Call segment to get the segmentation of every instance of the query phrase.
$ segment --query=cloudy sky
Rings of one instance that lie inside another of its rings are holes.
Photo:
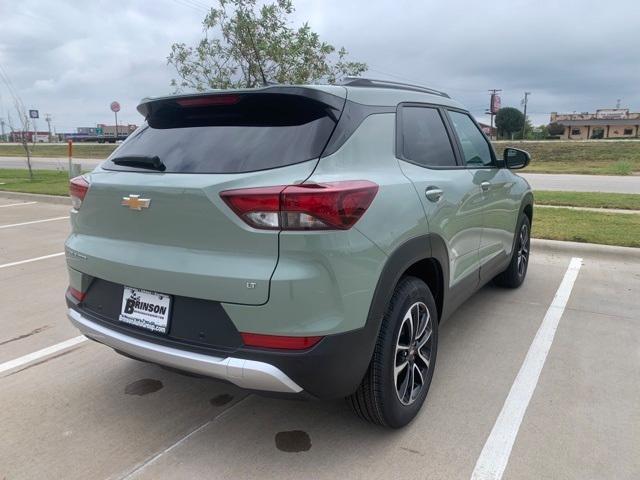
[[[519,106],[524,91],[531,91],[529,110],[534,124],[547,123],[550,111],[574,112],[614,107],[619,98],[622,106],[640,112],[640,0],[579,1],[515,0],[413,0],[295,0],[294,25],[307,20],[323,39],[337,46],[346,46],[353,59],[369,64],[368,77],[421,83],[447,91],[483,121],[490,87],[502,89],[503,106]],[[165,63],[172,42],[195,43],[202,35],[201,21],[211,0],[19,0],[0,0],[0,65],[27,106],[52,115],[57,132],[74,131],[75,127],[114,122],[108,103],[117,99],[122,105],[119,123],[139,123],[141,119],[134,108],[141,97],[171,93],[172,68]],[[0,118],[5,118],[12,102],[5,86],[0,83]]]

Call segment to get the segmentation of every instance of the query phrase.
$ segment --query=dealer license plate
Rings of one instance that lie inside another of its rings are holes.
[[[119,318],[121,322],[125,323],[148,330],[159,333],[166,333],[170,311],[171,297],[168,295],[124,286],[124,288],[121,311]]]

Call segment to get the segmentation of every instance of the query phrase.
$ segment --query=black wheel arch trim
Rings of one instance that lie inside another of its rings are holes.
[[[443,293],[445,298],[448,290],[449,266],[449,259],[445,241],[439,235],[427,234],[412,238],[396,248],[387,260],[380,275],[374,294],[367,319],[367,324],[372,323],[376,324],[376,336],[383,317],[396,285],[404,273],[413,265],[420,261],[432,259],[436,260],[441,268]]]
[[[519,214],[518,219],[522,215],[527,207],[530,207],[531,211],[531,214],[529,218],[531,225],[533,222],[533,216],[534,196],[531,191],[527,191],[524,196],[521,202]]]

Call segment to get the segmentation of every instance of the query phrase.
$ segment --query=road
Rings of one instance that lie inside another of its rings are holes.
[[[437,368],[427,401],[417,419],[402,431],[390,431],[367,424],[354,416],[343,401],[319,402],[266,398],[211,379],[193,378],[119,356],[105,346],[80,339],[64,349],[58,345],[79,335],[65,317],[64,295],[67,279],[62,244],[69,230],[66,205],[27,204],[0,198],[0,245],[0,426],[0,478],[135,479],[205,478],[352,479],[469,479],[493,430],[511,416],[501,414],[513,399],[510,392],[523,377],[535,387],[521,422],[506,424],[517,432],[503,479],[557,478],[576,479],[597,478],[640,479],[640,410],[640,368],[638,363],[640,292],[639,256],[610,258],[585,253],[572,290],[564,285],[573,254],[534,249],[528,279],[521,289],[505,290],[488,285],[468,301],[440,329]],[[537,330],[559,311],[558,325],[539,378],[526,375],[525,358],[536,355]],[[564,313],[555,306],[558,298],[568,300]],[[54,345],[60,350],[46,355],[37,352]]]
[[[591,175],[551,174],[539,174],[523,173],[519,175],[528,180],[534,190],[552,190],[626,193],[640,193],[640,176],[613,176]],[[31,164],[35,169],[66,170],[68,160],[64,158],[56,158],[34,157]],[[27,168],[24,157],[0,157],[0,168]],[[90,170],[101,163],[103,159],[75,159],[74,162],[81,163],[83,170]]]

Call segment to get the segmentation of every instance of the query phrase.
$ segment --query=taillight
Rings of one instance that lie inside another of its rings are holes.
[[[319,184],[308,184],[285,186],[253,188],[224,191],[220,195],[233,211],[252,227],[261,229],[312,230],[349,229],[354,225],[370,206],[378,190],[378,185],[369,181],[360,180],[356,181],[343,181]]]
[[[82,302],[86,296],[86,293],[80,291],[70,286],[68,288],[68,293],[74,298],[80,302]]]
[[[249,333],[241,333],[243,343],[247,346],[263,348],[268,348],[294,350],[301,350],[309,348],[317,344],[323,337],[319,336],[298,337],[286,336],[269,335]]]
[[[76,210],[80,208],[88,190],[90,185],[87,181],[83,176],[79,176],[70,180],[69,188],[72,206]]]

